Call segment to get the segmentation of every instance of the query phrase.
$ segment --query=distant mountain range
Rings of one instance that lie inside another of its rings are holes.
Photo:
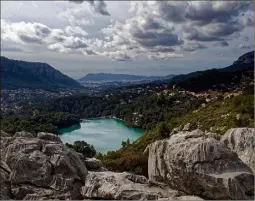
[[[243,76],[251,76],[254,71],[254,50],[241,56],[231,65],[227,67],[219,69],[213,69],[202,71],[198,71],[188,74],[160,76],[145,76],[124,74],[120,74],[98,73],[94,74],[90,73],[77,81],[65,75],[48,64],[37,62],[28,62],[9,59],[5,57],[1,57],[1,85],[3,89],[7,89],[28,88],[35,89],[56,90],[66,88],[83,88],[81,84],[87,87],[99,89],[103,89],[114,88],[122,86],[126,86],[131,84],[160,83],[164,82],[170,85],[175,85],[187,90],[200,91],[207,90],[213,86],[216,86],[220,84],[240,82]],[[96,85],[89,83],[97,83]]]
[[[149,81],[165,79],[169,79],[173,77],[175,75],[159,76],[144,76],[138,75],[120,74],[101,73],[90,73],[85,76],[79,79],[78,82],[82,83],[85,82],[122,82],[141,81]]]
[[[48,64],[44,63],[36,62],[29,62],[9,59],[5,57],[1,57],[1,83],[2,88],[14,89],[21,88],[46,89],[44,90],[55,90],[63,88],[80,88],[82,87],[78,82],[71,78],[65,75]]]

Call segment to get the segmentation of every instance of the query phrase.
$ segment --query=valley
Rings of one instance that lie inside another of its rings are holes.
[[[95,0],[68,0],[64,1],[1,1],[1,48],[0,65],[1,76],[0,155],[0,200],[141,200],[169,201],[192,200],[255,200],[255,167],[254,74],[254,1],[249,0],[221,1],[117,1]]]
[[[150,165],[158,164],[154,160],[160,161],[162,157],[157,155],[152,157],[151,154],[161,154],[165,152],[161,145],[161,141],[165,143],[166,139],[170,147],[174,136],[190,135],[190,143],[204,143],[204,138],[196,137],[196,135],[201,136],[212,135],[213,139],[217,140],[234,128],[254,128],[254,77],[254,60],[251,56],[254,52],[248,54],[249,59],[239,58],[232,67],[195,72],[190,74],[176,76],[168,80],[158,80],[150,82],[124,86],[93,93],[67,89],[55,96],[49,94],[48,98],[37,101],[21,102],[17,108],[11,112],[4,112],[1,118],[1,129],[9,135],[14,136],[22,135],[27,136],[38,136],[40,132],[53,133],[48,135],[55,135],[62,142],[61,146],[65,146],[93,161],[93,166],[100,167],[107,180],[109,174],[121,174],[126,171],[140,178],[140,175],[157,180],[159,172],[155,177]],[[195,191],[186,186],[184,181],[185,193]],[[210,138],[212,144],[207,146],[222,146]],[[38,92],[45,96],[44,92],[38,89],[30,92]],[[12,97],[11,92],[6,89],[5,93]],[[197,193],[204,198],[208,198],[204,194]],[[24,89],[17,89],[24,92],[30,94]],[[159,150],[152,148],[159,145]],[[104,175],[99,176],[104,181]],[[23,135],[20,131],[26,131]],[[157,171],[165,171],[161,168]],[[91,195],[85,193],[85,197]],[[248,133],[253,135],[252,130]],[[121,121],[112,118],[122,119]],[[241,61],[245,61],[244,65]]]

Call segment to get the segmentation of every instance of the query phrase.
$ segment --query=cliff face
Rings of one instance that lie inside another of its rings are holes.
[[[149,153],[148,165],[149,167],[149,179],[143,176],[131,174],[126,172],[120,173],[111,172],[102,167],[102,163],[98,160],[94,158],[86,158],[81,154],[74,151],[68,148],[63,144],[58,136],[48,133],[38,133],[36,137],[27,132],[18,132],[13,137],[2,131],[1,132],[1,144],[0,149],[1,153],[0,168],[0,199],[26,199],[30,200],[43,199],[100,199],[123,200],[178,200],[183,199],[187,200],[218,199],[253,199],[254,176],[250,167],[254,151],[254,146],[250,146],[251,142],[247,142],[254,138],[254,129],[229,130],[220,141],[216,134],[203,132],[199,130],[191,131],[183,131],[173,135],[168,139],[157,141],[148,146],[145,152]],[[248,135],[248,137],[243,138],[244,135]]]

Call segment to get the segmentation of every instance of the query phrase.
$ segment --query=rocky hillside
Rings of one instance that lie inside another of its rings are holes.
[[[204,132],[198,130],[181,132],[173,135],[168,139],[154,142],[147,147],[144,154],[148,153],[148,172],[149,178],[125,172],[117,173],[109,171],[102,167],[101,162],[94,158],[87,158],[64,145],[58,136],[48,133],[38,133],[36,137],[27,132],[17,132],[13,137],[1,130],[1,147],[0,180],[1,184],[0,199],[23,199],[27,200],[46,199],[95,199],[124,200],[184,200],[221,199],[253,199],[254,177],[252,170],[254,170],[254,141],[255,134],[254,129],[242,128],[229,130],[220,140],[217,134]]]
[[[1,57],[1,77],[2,87],[5,88],[12,89],[23,88],[44,89],[46,90],[60,88],[80,88],[81,86],[80,84],[71,78],[63,74],[59,71],[55,69],[51,66],[45,63],[35,62],[31,62],[21,61],[9,59],[5,57]]]

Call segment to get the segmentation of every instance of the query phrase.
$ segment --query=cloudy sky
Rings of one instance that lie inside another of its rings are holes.
[[[238,57],[254,48],[254,1],[248,1],[138,1],[103,1],[92,0],[88,1],[7,1],[1,2],[1,54],[9,58],[22,60],[46,62],[66,74],[74,78],[79,78],[88,73],[104,72],[113,73],[124,73],[146,75],[161,75],[187,73],[197,70],[222,67],[232,64]]]

